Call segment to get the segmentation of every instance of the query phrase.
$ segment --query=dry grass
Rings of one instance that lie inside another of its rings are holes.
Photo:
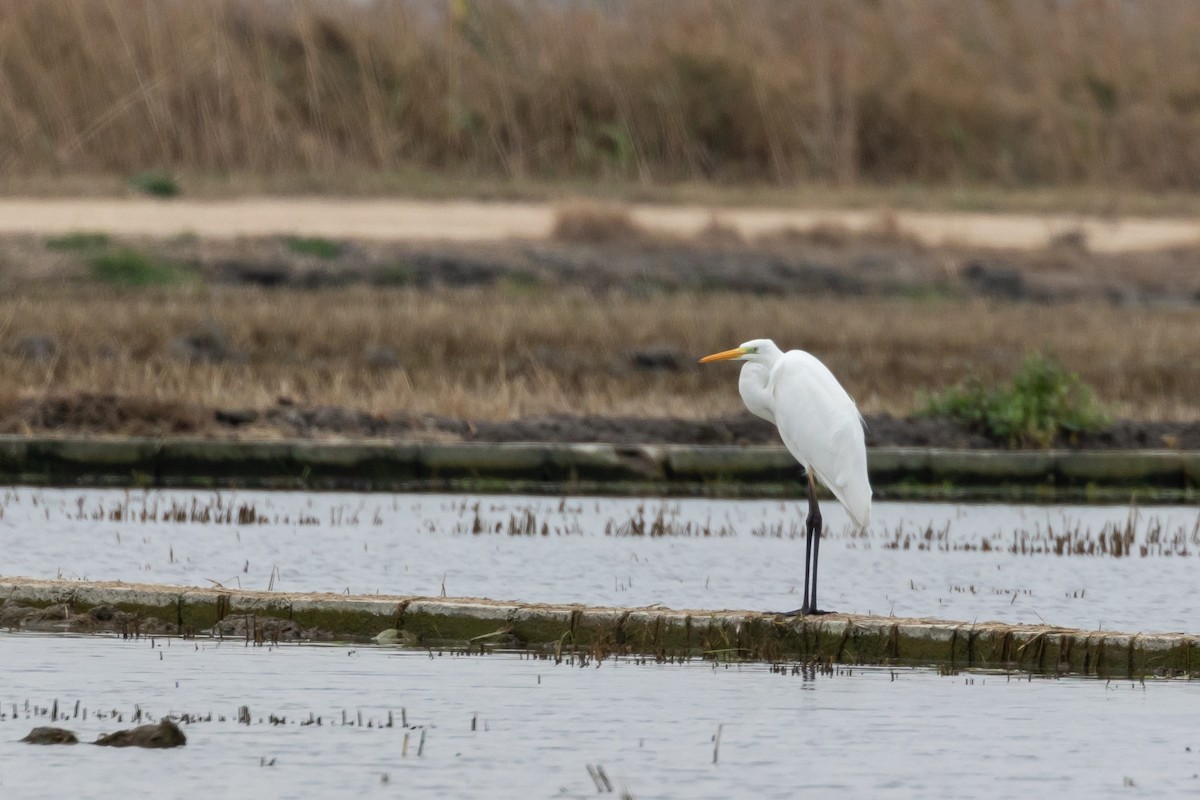
[[[866,412],[906,413],[916,406],[918,391],[940,389],[973,371],[986,380],[1008,378],[1029,350],[1051,344],[1065,366],[1080,373],[1120,417],[1183,421],[1200,416],[1200,351],[1195,346],[1200,314],[1195,308],[1153,311],[1094,305],[1044,307],[974,303],[780,299],[707,294],[593,295],[573,290],[551,292],[510,287],[459,291],[356,288],[320,291],[179,288],[117,294],[89,289],[37,290],[0,299],[0,406],[24,399],[108,392],[156,402],[224,408],[273,406],[281,395],[303,404],[330,404],[374,412],[431,413],[475,419],[507,419],[552,412],[701,417],[740,410],[734,367],[692,367],[691,359],[763,334],[815,353],[839,376]],[[215,319],[233,356],[226,361],[193,363],[172,354],[171,339],[200,330]],[[633,367],[629,350],[647,345],[677,348],[685,365],[678,371],[642,372]],[[57,337],[58,353],[40,364],[14,354],[16,339],[33,332]],[[400,366],[381,365],[371,354],[384,347],[393,349]]]
[[[1200,186],[1200,19],[1191,0],[1044,2],[969,0],[815,0],[803,3],[722,0],[529,3],[522,0],[262,3],[243,0],[167,3],[156,0],[0,0],[0,175],[124,174],[150,168],[256,175],[426,170],[513,178],[599,178],[648,184],[681,179],[787,185],[816,181],[845,186],[899,181],[1194,189]]]
[[[580,243],[602,243],[643,239],[648,238],[648,232],[634,220],[627,208],[576,202],[567,205],[557,211],[550,237],[562,241]]]

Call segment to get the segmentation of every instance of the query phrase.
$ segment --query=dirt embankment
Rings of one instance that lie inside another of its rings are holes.
[[[74,397],[25,402],[0,422],[0,431],[95,435],[194,435],[222,438],[307,438],[386,439],[399,441],[528,442],[598,442],[625,444],[779,445],[778,434],[770,424],[746,412],[705,419],[631,417],[590,415],[548,415],[505,421],[473,420],[432,415],[374,414],[359,410],[328,406],[300,407],[287,403],[264,409],[216,409],[108,395],[79,395]],[[933,418],[903,418],[883,414],[866,416],[868,447],[1002,448],[1009,445],[952,421]],[[1117,420],[1103,431],[1059,438],[1054,446],[1084,449],[1200,449],[1200,422],[1158,422]]]
[[[660,292],[731,292],[761,295],[928,298],[983,298],[1016,302],[1055,303],[1095,301],[1127,305],[1200,305],[1200,243],[1153,249],[1096,250],[1087,228],[1077,226],[1040,234],[997,214],[983,230],[999,229],[1010,246],[998,247],[945,236],[946,244],[930,245],[946,219],[904,226],[891,217],[857,215],[843,222],[810,215],[789,226],[790,214],[766,212],[739,225],[710,216],[706,224],[649,227],[625,211],[586,209],[559,213],[556,223],[534,226],[542,239],[504,238],[504,228],[484,219],[479,225],[399,227],[388,240],[365,236],[348,220],[338,236],[259,235],[235,238],[208,233],[168,237],[138,228],[137,235],[106,233],[107,216],[98,220],[94,233],[18,234],[0,237],[0,282],[11,290],[58,281],[102,278],[133,259],[175,270],[176,280],[276,288],[318,289],[359,283],[384,287],[457,288],[502,285],[518,290],[571,286],[597,291]],[[656,213],[667,223],[686,210],[660,209]],[[494,239],[479,240],[495,227]]]

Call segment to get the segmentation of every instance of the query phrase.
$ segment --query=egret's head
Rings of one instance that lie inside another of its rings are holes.
[[[706,356],[700,359],[698,363],[706,363],[727,360],[754,361],[767,361],[777,357],[780,351],[773,341],[768,339],[755,339],[746,342],[735,348]]]

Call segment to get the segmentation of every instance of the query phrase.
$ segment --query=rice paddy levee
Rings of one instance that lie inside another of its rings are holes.
[[[1000,669],[1039,674],[1096,676],[1101,678],[1192,677],[1200,673],[1200,636],[1178,633],[1136,634],[990,622],[975,623],[844,614],[798,617],[753,611],[675,610],[659,607],[631,608],[533,604],[466,598],[289,593],[108,582],[88,582],[0,577],[0,625],[61,632],[106,630],[128,636],[174,635],[242,640],[249,646],[310,639],[373,641],[377,644],[434,649],[513,650],[585,664],[623,655],[668,660],[703,658],[718,660],[800,661],[814,664],[935,665],[945,669]]]
[[[41,436],[0,436],[0,482],[39,486],[239,488],[382,491],[483,491],[536,493],[659,494],[721,496],[802,496],[804,476],[783,447],[537,443],[416,443],[381,441],[317,441],[311,440],[227,441],[180,437],[96,439]],[[985,451],[895,447],[869,450],[871,482],[878,498],[1128,501],[1131,497],[1165,502],[1194,500],[1200,483],[1200,452],[1172,450],[1118,451]]]

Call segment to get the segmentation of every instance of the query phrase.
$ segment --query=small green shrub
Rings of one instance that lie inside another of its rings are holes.
[[[192,277],[186,270],[177,265],[153,259],[135,250],[129,249],[120,249],[96,254],[89,259],[90,272],[93,278],[101,282],[118,286],[131,288],[168,285],[185,282]]]
[[[919,414],[952,419],[997,440],[1016,446],[1050,447],[1056,438],[1101,429],[1110,421],[1090,388],[1082,382],[1078,374],[1065,370],[1052,355],[1040,352],[1028,356],[1008,387],[989,389],[975,376],[939,395],[926,396]]]
[[[416,284],[418,279],[418,273],[414,266],[405,262],[397,262],[381,267],[376,276],[375,283],[384,286],[408,286]]]
[[[166,173],[155,171],[143,171],[132,176],[128,181],[131,187],[145,194],[161,198],[174,197],[180,194],[180,188],[175,178]]]
[[[286,242],[289,249],[298,254],[314,256],[323,259],[332,259],[338,257],[343,251],[343,245],[337,242],[318,237],[287,237]]]
[[[48,238],[45,242],[46,247],[51,250],[60,251],[78,251],[95,250],[107,246],[109,239],[107,234],[96,232],[73,232],[62,235]]]

